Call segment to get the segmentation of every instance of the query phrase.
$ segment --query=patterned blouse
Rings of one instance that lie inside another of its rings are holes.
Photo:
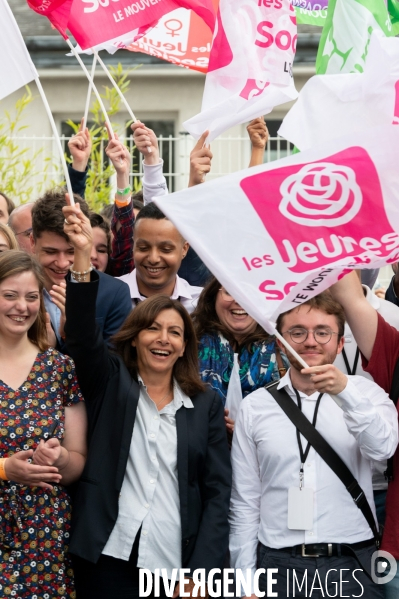
[[[69,494],[62,485],[54,485],[51,491],[40,487],[26,486],[10,481],[0,481],[0,596],[18,599],[68,599],[76,597],[73,588],[73,575],[67,553],[70,528],[71,512]],[[0,380],[0,455],[5,458],[21,450],[35,449],[42,438],[57,437],[61,442],[64,436],[65,409],[83,400],[75,373],[73,361],[52,348],[38,354],[26,380],[17,390],[13,390]]]

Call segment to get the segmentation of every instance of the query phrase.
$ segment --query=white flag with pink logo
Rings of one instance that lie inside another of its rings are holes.
[[[196,139],[206,130],[210,131],[209,142],[230,127],[268,113],[276,106],[296,98],[298,94],[295,88],[292,75],[292,65],[296,50],[297,32],[295,12],[289,0],[220,0],[204,93],[201,113],[183,123],[185,127]]]
[[[248,169],[154,201],[177,227],[221,283],[250,315],[264,326],[281,312],[300,304],[333,284],[348,268],[377,267],[399,260],[399,170],[397,164],[399,145],[399,129],[390,126],[343,138],[272,163]]]
[[[9,6],[6,0],[0,0],[0,24],[1,28],[0,43],[0,100],[27,84],[36,78],[38,75],[28,52],[17,24]]]

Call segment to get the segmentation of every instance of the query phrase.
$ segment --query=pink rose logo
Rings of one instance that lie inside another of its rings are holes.
[[[287,177],[280,186],[281,201],[278,208],[283,216],[297,224],[313,227],[325,226],[334,227],[343,225],[351,221],[358,213],[362,204],[362,192],[357,182],[355,173],[350,167],[326,162],[320,162],[305,165],[297,172]]]

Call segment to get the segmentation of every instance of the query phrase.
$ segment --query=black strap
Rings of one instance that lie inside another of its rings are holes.
[[[390,398],[393,402],[396,407],[398,401],[399,395],[399,359],[398,359],[395,366],[391,387],[389,395]],[[393,481],[394,475],[394,468],[393,463],[394,459],[393,456],[387,460],[387,467],[385,471],[384,470],[384,475],[388,483]]]
[[[301,469],[300,471],[303,476],[303,467],[306,462],[310,449],[311,445],[308,441],[308,443],[304,453],[303,449],[299,430],[297,427],[297,439],[301,460]],[[317,417],[320,404],[323,393],[320,393],[316,402],[316,404],[313,417],[312,422],[313,427],[316,427]],[[294,389],[297,399],[297,403],[298,407],[302,412],[302,404],[300,396],[298,390]]]
[[[341,458],[329,444],[313,426],[284,389],[277,390],[276,385],[268,386],[267,390],[273,397],[295,426],[308,441],[326,463],[342,482],[352,497],[357,507],[361,510],[373,533],[377,547],[378,549],[380,542],[380,537],[376,523],[371,508],[363,491],[355,478]]]
[[[356,349],[355,357],[352,369],[351,367],[345,350],[344,346],[342,350],[342,355],[344,360],[348,376],[349,375],[355,375],[357,370],[358,363],[360,355],[360,351],[358,347]]]

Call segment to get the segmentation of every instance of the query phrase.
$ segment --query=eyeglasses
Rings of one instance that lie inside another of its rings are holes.
[[[24,237],[29,237],[32,232],[32,228],[29,228],[25,230],[18,233],[15,233],[16,236],[21,235],[26,236]]]
[[[230,294],[223,288],[219,288],[219,290],[221,293],[222,298],[226,301],[229,302],[235,301],[231,294]]]
[[[333,335],[338,335],[338,333],[333,331],[329,328],[319,328],[315,330],[308,330],[304,328],[300,327],[294,327],[284,332],[283,334],[288,333],[290,337],[293,342],[299,344],[304,342],[307,340],[309,333],[312,333],[314,338],[316,342],[323,345],[328,343],[331,339]]]

